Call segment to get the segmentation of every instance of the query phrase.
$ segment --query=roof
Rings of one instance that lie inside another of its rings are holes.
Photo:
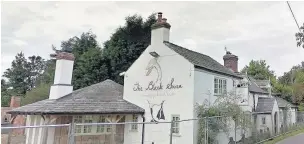
[[[123,86],[111,80],[105,80],[105,81],[74,91],[71,93],[58,99],[48,99],[40,101],[17,108],[8,113],[27,114],[122,114],[135,113],[142,114],[144,113],[144,109],[123,99]]]
[[[277,102],[279,107],[287,107],[289,105],[291,107],[298,107],[296,106],[291,103],[287,101],[282,98],[278,97],[275,97],[275,98]]]
[[[260,97],[259,96],[257,105],[256,110],[255,112],[262,113],[270,113],[272,112],[275,100],[274,98],[268,97]]]
[[[251,77],[248,77],[248,78],[250,81],[249,88],[248,86],[249,92],[255,93],[266,94],[270,94],[268,92],[259,87],[256,83],[255,79]]]
[[[255,80],[255,82],[258,86],[263,87],[264,87],[268,86],[269,82],[269,80]]]
[[[206,55],[196,52],[190,50],[174,44],[167,41],[164,41],[164,44],[177,53],[182,56],[198,68],[199,68],[213,72],[225,75],[230,76],[237,78],[243,78],[238,75],[218,62],[212,58]]]

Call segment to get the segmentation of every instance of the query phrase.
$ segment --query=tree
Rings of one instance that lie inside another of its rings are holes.
[[[28,88],[29,87],[28,89],[30,90],[36,86],[36,83],[37,79],[42,73],[45,68],[45,62],[43,58],[39,56],[32,56],[28,57],[29,61],[27,63],[25,67],[26,67],[28,79],[27,77]]]
[[[274,71],[272,70],[270,70],[270,66],[266,64],[266,61],[264,60],[256,60],[258,61],[251,60],[248,66],[247,64],[241,71],[241,73],[246,73],[251,76],[255,79],[260,80],[266,80],[270,78],[274,78],[275,79]]]
[[[50,88],[51,84],[50,83],[46,84],[48,83],[41,83],[41,84],[34,88],[30,91],[26,93],[26,96],[21,99],[21,105],[31,104],[32,103],[46,99],[48,99],[49,95]]]
[[[302,64],[301,65],[297,65],[292,67],[290,71],[286,72],[285,72],[283,76],[279,77],[277,86],[275,89],[279,91],[281,93],[285,94],[285,98],[284,96],[283,98],[290,102],[291,102],[298,104],[302,104],[300,103],[304,102],[304,94],[303,96],[304,91],[303,87],[304,81],[304,74],[303,76],[304,70],[304,61],[300,63]]]
[[[9,84],[9,85],[16,94],[24,96],[26,93],[28,91],[35,87],[36,80],[38,76],[42,73],[45,66],[44,59],[43,59],[39,56],[30,56],[27,61],[22,52],[19,52],[15,57],[15,59],[12,63],[11,68],[9,68],[5,71],[3,76],[7,78],[8,78]]]
[[[9,87],[7,83],[4,79],[1,79],[1,105],[2,107],[6,107],[9,106],[10,101],[10,97],[11,97],[8,92],[10,90],[8,89]]]
[[[112,35],[110,39],[104,43],[103,55],[106,59],[110,61],[111,66],[109,70],[110,78],[118,83],[123,84],[123,77],[119,76],[120,73],[126,71],[131,65],[151,43],[151,27],[156,21],[155,14],[151,14],[147,20],[143,21],[143,17],[136,15],[126,17],[126,21],[125,25],[117,29]]]
[[[237,129],[241,129],[242,131],[242,135],[246,135],[245,134],[249,129],[252,125],[251,120],[251,114],[252,113],[243,111],[239,103],[242,99],[241,95],[237,95],[233,92],[231,92],[226,95],[220,96],[217,99],[212,105],[208,106],[206,103],[201,105],[198,105],[196,109],[199,120],[198,135],[198,143],[200,144],[204,144],[206,139],[205,140],[205,135],[206,129],[208,130],[208,143],[217,143],[216,138],[217,134],[221,131],[225,132],[227,136],[230,136],[230,132],[232,131],[236,131]],[[207,121],[208,128],[207,128],[206,127],[206,119]]]
[[[79,57],[75,66],[73,77],[73,85],[76,89],[88,86],[102,81],[108,78],[109,78],[108,73],[108,64],[107,60],[102,57],[102,54],[101,49],[97,49],[93,48],[84,53]]]
[[[300,71],[297,71],[295,76],[295,80],[293,84],[292,83],[293,92],[294,102],[298,104],[304,103],[304,72]]]
[[[42,74],[41,74],[37,77],[36,84],[38,86],[43,83],[46,84],[52,84],[54,81],[55,71],[56,65],[56,61],[54,59],[50,59],[51,60],[47,60],[45,63],[45,66]]]
[[[25,95],[26,91],[29,90],[28,83],[27,84],[28,78],[27,65],[27,61],[22,52],[20,52],[15,56],[15,60],[12,63],[11,68],[9,68],[5,71],[3,76],[9,79],[9,85],[13,88],[16,93],[21,95]]]
[[[304,49],[304,24],[303,22],[303,26],[300,27],[300,32],[296,33],[296,36],[295,34],[297,42],[297,46],[299,46],[300,48],[301,44]],[[302,29],[302,33],[301,31]]]
[[[297,65],[292,67],[290,71],[284,73],[283,76],[279,77],[278,80],[281,84],[287,85],[291,85],[294,81],[295,79],[296,71],[300,71],[304,72],[304,61],[302,61],[301,64]]]
[[[75,36],[65,41],[61,41],[61,50],[72,49],[72,52],[75,56],[72,83],[75,89],[82,88],[97,83],[109,78],[119,83],[123,84],[123,77],[119,76],[119,73],[127,70],[131,65],[150,44],[151,36],[151,25],[156,22],[156,16],[153,14],[147,18],[144,22],[141,16],[135,15],[126,17],[126,24],[115,31],[109,40],[104,43],[104,47],[102,50],[98,43],[96,35],[90,31],[82,34],[81,36]],[[55,68],[55,60],[49,60],[44,62],[44,67],[40,67],[35,60],[38,58],[33,58],[29,60],[34,62],[22,65],[23,71],[26,71],[30,68],[42,68],[36,71],[27,72],[27,76],[33,79],[29,79],[23,78],[24,85],[28,84],[31,86],[26,88],[23,92],[24,95],[26,93],[25,101],[34,102],[41,98],[37,98],[35,94],[37,94],[41,91],[45,92],[45,86],[53,83]],[[33,89],[33,90],[27,93],[25,91]],[[34,74],[41,72],[38,76]],[[57,47],[52,46],[54,50]],[[31,63],[37,64],[35,66]]]
[[[61,50],[71,48],[73,53],[75,57],[73,72],[72,84],[74,89],[77,89],[85,87],[102,81],[108,78],[108,71],[107,62],[102,56],[102,50],[98,44],[96,35],[91,31],[86,32],[82,34],[80,37],[76,36],[65,41],[61,41]]]
[[[74,87],[74,89],[77,89],[97,83],[109,78],[123,85],[123,77],[119,76],[119,72],[120,73],[127,70],[131,65],[149,45],[151,40],[151,25],[156,22],[156,18],[153,13],[146,21],[143,21],[142,17],[137,15],[130,16],[126,17],[126,24],[115,31],[108,41],[104,42],[104,47],[102,50],[98,44],[96,35],[91,32],[91,31],[84,33],[79,37],[75,36],[61,43],[61,49],[71,48],[72,52],[75,56],[72,84]]]

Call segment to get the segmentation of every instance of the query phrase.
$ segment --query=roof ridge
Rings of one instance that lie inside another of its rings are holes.
[[[54,100],[57,100],[55,101],[60,100],[69,96],[73,96],[74,95],[72,94],[77,94],[77,93],[90,88],[98,85],[108,81],[114,84],[116,84],[120,86],[124,86],[120,84],[115,82],[116,81],[114,81],[110,79],[106,79],[106,80],[93,84],[79,89],[75,90],[70,93],[63,96],[57,99]],[[76,99],[73,97],[72,97],[72,99]]]
[[[194,52],[198,54],[199,54],[210,57],[211,59],[211,57],[202,53],[197,52],[186,48],[178,45],[170,42],[168,41],[164,41],[164,43],[168,43],[174,45],[178,47],[189,51]]]
[[[241,78],[242,77],[238,75],[231,71],[220,63],[208,55],[198,52],[191,50],[168,41],[164,41],[163,43],[172,50],[179,54],[179,55],[183,57],[195,66],[202,68],[206,70],[211,71],[214,73],[219,73],[221,74],[239,78]]]

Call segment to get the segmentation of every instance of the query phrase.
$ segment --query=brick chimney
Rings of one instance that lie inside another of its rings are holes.
[[[70,49],[66,49],[62,51],[56,50],[56,54],[51,54],[51,58],[52,57],[56,59],[56,67],[55,72],[54,83],[51,87],[49,98],[50,99],[57,99],[70,93],[72,93],[73,89],[73,86],[71,85],[73,69],[74,60],[75,58]]]
[[[12,96],[11,99],[10,104],[10,108],[12,108],[13,109],[21,106],[21,97],[19,96]],[[12,120],[12,125],[17,127],[18,126],[24,126],[25,124],[25,118],[21,115],[17,115],[14,120],[13,122]],[[25,130],[26,129],[14,129],[10,132],[14,135],[23,135]],[[11,118],[13,117],[12,115]],[[10,120],[11,122],[11,119]]]
[[[167,19],[162,17],[162,12],[159,12],[158,15],[157,22],[151,26],[151,45],[160,44],[164,43],[162,42],[165,41],[169,41],[170,30],[171,26],[167,21]]]
[[[15,108],[20,107],[21,103],[20,105],[21,101],[21,98],[18,96],[11,96],[10,106],[11,108]]]
[[[224,66],[230,69],[234,72],[238,72],[238,58],[237,56],[232,54],[230,51],[226,51],[226,53],[223,57],[224,62]]]

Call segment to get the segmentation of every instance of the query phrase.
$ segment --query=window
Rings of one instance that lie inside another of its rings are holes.
[[[82,123],[82,116],[75,116],[74,119],[74,123]],[[77,133],[81,133],[82,132],[81,129],[82,131],[82,126],[76,125],[75,132]]]
[[[112,130],[112,125],[106,125],[107,129],[107,132],[111,132]],[[111,115],[108,115],[108,119],[111,119]]]
[[[83,128],[83,133],[91,133],[92,129],[92,125],[85,125]],[[93,121],[93,117],[91,116],[85,116],[84,119],[84,123],[92,123]]]
[[[214,93],[215,95],[219,95],[226,94],[227,90],[227,81],[225,79],[215,78],[214,81]]]
[[[133,130],[137,131],[138,129],[138,124],[132,124],[131,126],[131,130]],[[138,116],[137,115],[133,115],[132,118],[132,122],[138,122]]]
[[[180,131],[179,122],[173,122],[172,131],[173,134],[179,134]],[[173,121],[179,121],[180,120],[180,116],[178,115],[173,115],[172,118]]]
[[[97,130],[96,131],[97,133],[101,133],[105,132],[105,125],[97,125]],[[105,123],[106,121],[105,117],[103,116],[99,116],[97,123]]]
[[[266,124],[266,117],[262,117],[262,124]]]
[[[75,133],[82,134],[102,133],[107,133],[111,132],[112,128],[112,126],[110,125],[83,125],[85,126],[76,125],[75,129]],[[106,121],[106,116],[101,116],[85,115],[82,115],[78,116],[74,116],[73,119],[74,123],[108,123],[107,119]]]

